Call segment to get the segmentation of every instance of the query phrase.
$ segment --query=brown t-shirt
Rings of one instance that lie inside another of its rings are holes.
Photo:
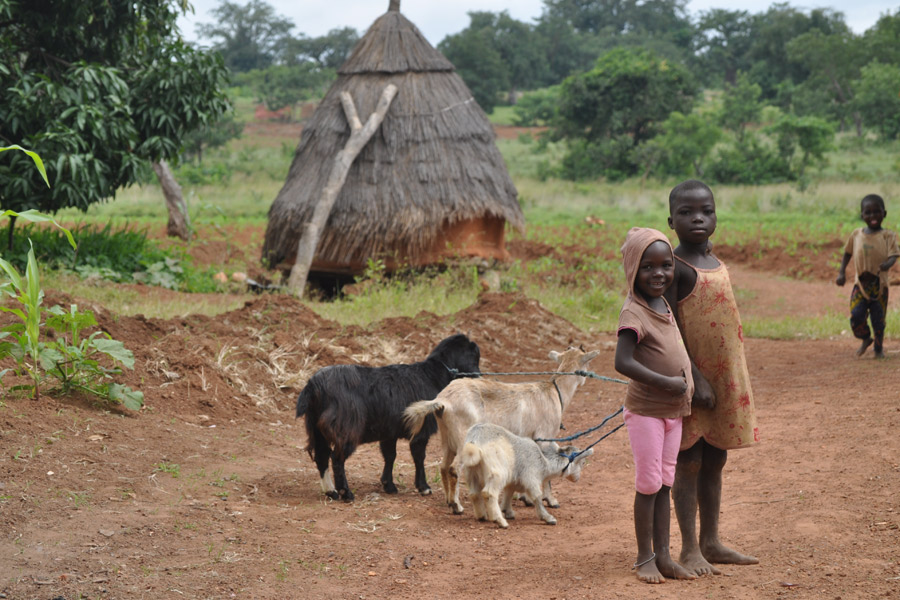
[[[853,231],[845,247],[845,253],[850,254],[853,260],[853,265],[856,272],[855,284],[860,285],[859,277],[861,273],[868,272],[878,277],[881,288],[888,287],[888,277],[889,271],[881,271],[880,266],[884,261],[893,256],[900,256],[900,251],[898,247],[897,234],[892,231],[883,229],[872,233],[866,233],[864,228],[859,228]],[[865,291],[860,284],[861,293],[865,296]]]
[[[679,376],[684,372],[688,384],[686,392],[680,396],[674,396],[657,388],[632,380],[626,393],[625,408],[634,413],[646,416],[662,418],[682,417],[691,414],[691,400],[694,388],[691,372],[691,364],[682,337],[671,312],[660,314],[629,296],[622,307],[619,318],[618,333],[625,329],[636,331],[638,341],[634,351],[634,359],[649,369],[668,376]]]

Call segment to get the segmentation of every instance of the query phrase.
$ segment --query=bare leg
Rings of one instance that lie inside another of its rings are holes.
[[[866,351],[868,347],[872,345],[874,340],[871,338],[867,338],[862,341],[860,346],[856,352],[856,356],[859,357],[863,356]]]
[[[672,489],[675,511],[681,533],[682,545],[679,561],[685,568],[696,575],[721,574],[721,571],[708,562],[704,557],[700,549],[697,530],[698,494],[698,483],[702,462],[704,441],[700,440],[693,446],[680,452],[677,459],[675,481]]]
[[[666,581],[656,565],[656,557],[652,550],[653,540],[656,494],[648,495],[635,492],[634,513],[635,531],[638,548],[638,552],[634,567],[637,576],[640,581],[648,583],[662,583]]]
[[[737,564],[741,565],[758,564],[758,558],[742,554],[725,546],[719,539],[719,520],[721,505],[722,483],[722,472],[727,460],[727,452],[710,445],[704,441],[702,465],[698,482],[698,503],[700,519],[700,531],[699,542],[702,555],[711,563]]]
[[[697,575],[692,571],[683,567],[672,559],[670,553],[670,487],[664,485],[656,495],[654,508],[653,537],[654,551],[656,555],[655,562],[660,573],[666,577],[677,579],[696,579]]]

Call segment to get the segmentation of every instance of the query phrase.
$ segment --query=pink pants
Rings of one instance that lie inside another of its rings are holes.
[[[633,413],[625,409],[624,416],[635,463],[635,488],[640,494],[651,495],[657,493],[663,485],[671,487],[674,481],[676,462],[682,436],[682,418],[660,418],[644,416]]]

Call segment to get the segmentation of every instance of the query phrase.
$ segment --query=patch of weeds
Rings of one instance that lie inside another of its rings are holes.
[[[176,519],[173,527],[176,531],[179,530],[197,530],[199,526],[195,523],[181,523]]]
[[[82,507],[88,505],[90,500],[90,495],[86,492],[79,492],[67,490],[66,495],[71,502],[77,507]]]
[[[276,569],[276,578],[280,581],[286,580],[289,570],[289,561],[285,560],[280,560]]]
[[[175,478],[180,478],[180,468],[179,464],[175,463],[166,462],[164,461],[154,466],[154,472],[162,472],[171,474]]]

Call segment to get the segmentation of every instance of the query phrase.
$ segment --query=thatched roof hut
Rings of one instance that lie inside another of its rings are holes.
[[[351,132],[339,98],[342,91],[349,91],[363,122],[373,112],[386,85],[395,84],[399,89],[380,128],[355,159],[321,236],[310,273],[360,273],[370,258],[382,258],[389,268],[398,264],[419,265],[435,262],[451,253],[507,259],[503,235],[506,222],[521,230],[525,224],[515,189],[496,145],[492,126],[451,63],[425,39],[419,30],[399,12],[399,1],[392,0],[389,11],[376,20],[338,72],[338,77],[304,128],[286,182],[270,208],[263,255],[270,265],[285,269],[293,264],[300,237],[320,197],[337,153],[343,148]]]

